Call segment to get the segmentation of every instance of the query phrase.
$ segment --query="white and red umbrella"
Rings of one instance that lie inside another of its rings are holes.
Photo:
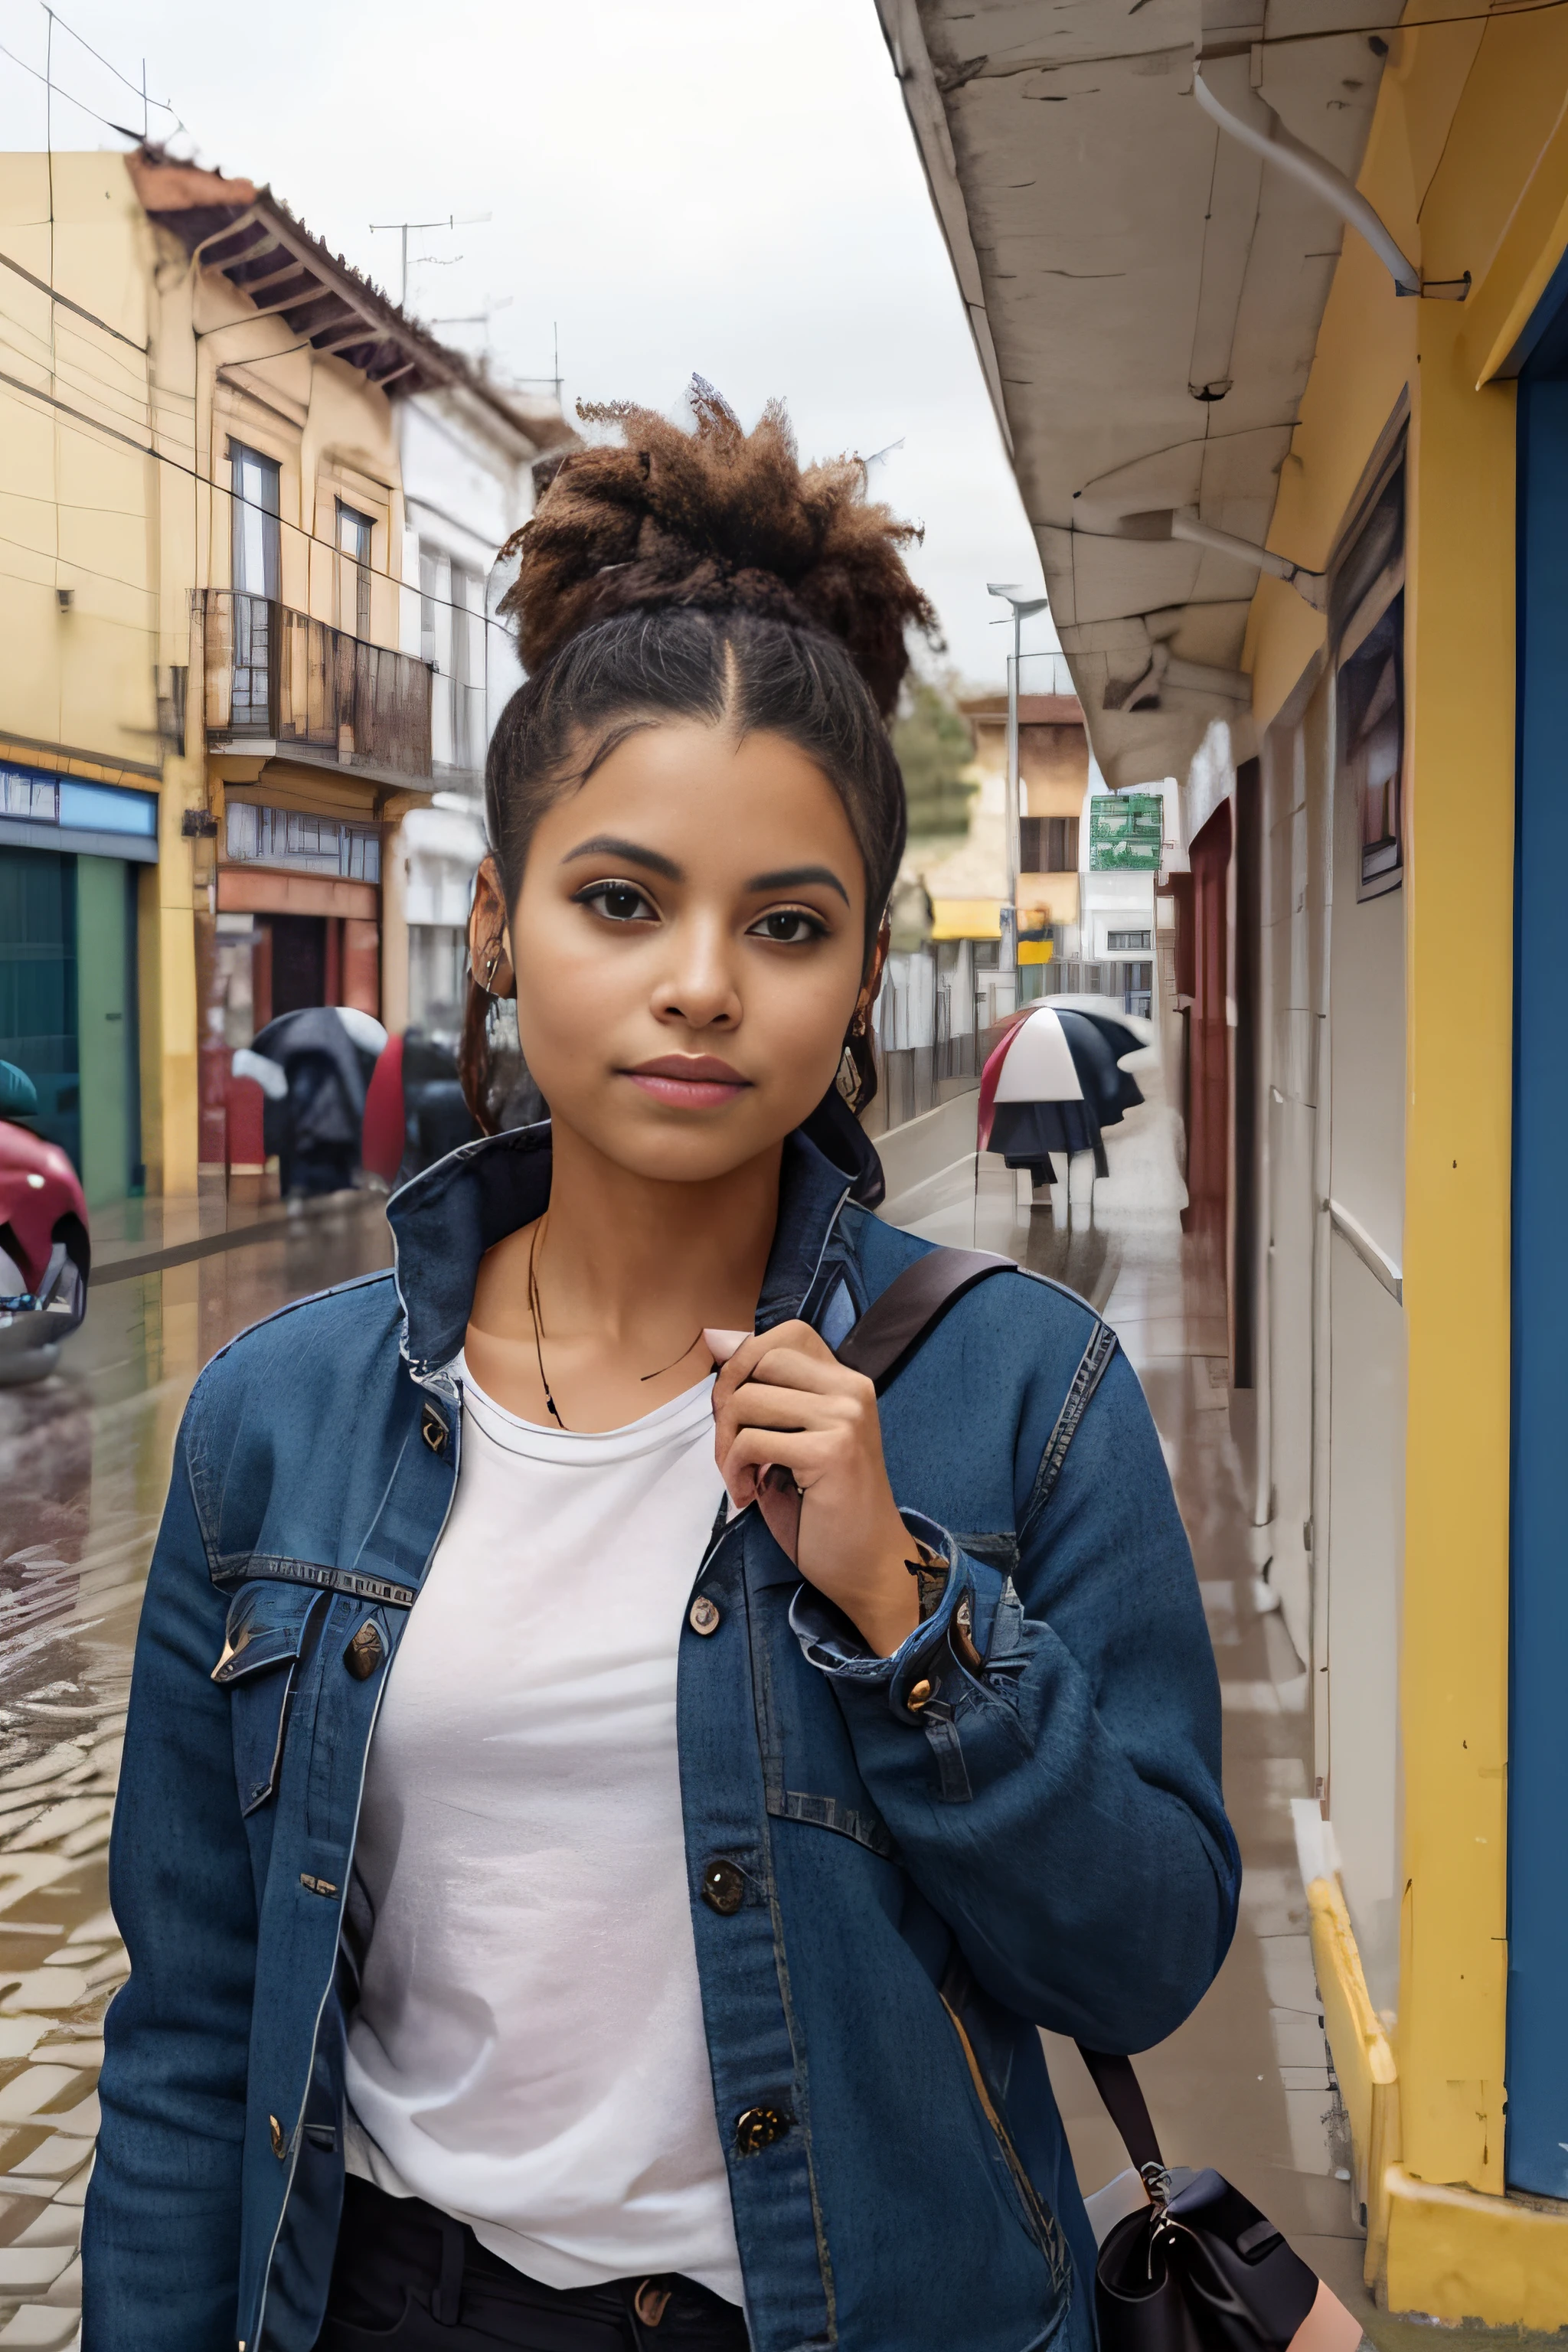
[[[1139,1049],[1143,1042],[1130,1027],[1108,1014],[1041,1003],[1017,1017],[985,1062],[981,1083],[978,1118],[978,1150],[1002,1153],[1008,1168],[1029,1168],[1036,1182],[1054,1182],[1053,1151],[1093,1150],[1097,1174],[1109,1175],[1101,1131],[1144,1100],[1134,1080],[1118,1066],[1122,1058]]]

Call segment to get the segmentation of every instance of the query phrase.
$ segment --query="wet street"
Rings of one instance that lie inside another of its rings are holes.
[[[87,1320],[47,1382],[0,1392],[0,2345],[51,2351],[79,2334],[79,2228],[98,2119],[96,2088],[104,2011],[127,1968],[108,1902],[107,1851],[140,1601],[182,1411],[199,1368],[227,1339],[287,1299],[391,1262],[390,1244],[379,1200],[367,1195],[329,1213],[267,1224],[265,1238],[116,1279],[112,1262],[92,1286]],[[127,1264],[205,1244],[154,1236],[164,1247],[124,1250]]]
[[[0,1626],[0,2347],[67,2347],[79,2334],[80,2219],[92,2154],[102,2014],[127,1967],[108,1906],[106,1855],[139,1601],[181,1411],[200,1365],[237,1332],[288,1298],[391,1262],[379,1201],[366,1195],[322,1215],[268,1225],[237,1246],[93,1283],[89,1317],[57,1377],[35,1389],[0,1392],[0,1493],[5,1497]],[[1082,1292],[1108,1315],[1149,1393],[1191,1536],[1224,1686],[1227,1797],[1247,1864],[1240,1933],[1217,1982],[1187,2026],[1144,2063],[1143,2074],[1168,2162],[1216,2165],[1272,2217],[1386,2346],[1406,2331],[1373,2313],[1359,2284],[1363,2242],[1350,2210],[1347,2141],[1321,2027],[1289,1801],[1308,1792],[1306,1677],[1259,1574],[1229,1408],[1222,1294],[1212,1248],[1181,1229],[1176,1193],[1164,1183],[1164,1115],[1154,1102],[1091,1202],[1083,1167],[1072,1211],[1017,1210],[1013,1178],[988,1167],[976,1189],[972,1163],[897,1207],[931,1237],[1003,1247]],[[1074,2051],[1052,2041],[1049,2057],[1086,2190],[1102,2185],[1125,2161]]]

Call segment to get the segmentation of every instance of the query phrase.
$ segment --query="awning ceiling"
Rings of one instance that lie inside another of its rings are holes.
[[[1266,539],[1342,233],[1323,201],[1220,131],[1192,97],[1194,49],[1251,79],[1290,131],[1352,178],[1360,168],[1395,6],[1380,0],[878,0],[879,13],[1045,570],[1052,609],[1103,772],[1118,786],[1184,772],[1211,719],[1246,711],[1247,682],[1237,675],[1257,570],[1235,558],[1179,541],[1123,539],[1119,520],[1152,509],[1194,509],[1201,522],[1256,543]]]

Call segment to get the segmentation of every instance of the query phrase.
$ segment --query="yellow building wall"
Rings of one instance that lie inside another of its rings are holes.
[[[12,758],[144,790],[160,785],[160,860],[138,882],[142,1152],[149,1190],[178,1194],[195,1190],[194,981],[190,976],[191,853],[179,830],[185,791],[200,797],[200,775],[181,775],[160,736],[159,697],[174,665],[188,663],[193,515],[191,372],[153,293],[153,236],[119,155],[56,153],[51,173],[42,154],[0,154],[0,321],[10,382],[0,384],[0,740]]]
[[[1408,404],[1406,939],[1408,1024],[1404,1278],[1410,1366],[1401,1680],[1405,1884],[1398,2020],[1393,2037],[1400,2149],[1382,2148],[1368,2195],[1374,2255],[1394,2307],[1542,2327],[1568,2325],[1568,2220],[1530,2212],[1502,2197],[1505,2055],[1511,985],[1514,762],[1514,392],[1495,372],[1568,242],[1568,23],[1550,11],[1501,22],[1429,25],[1394,36],[1360,184],[1428,279],[1473,276],[1467,302],[1402,299],[1355,232],[1347,231],[1274,517],[1269,544],[1316,569],[1328,563],[1380,440]],[[1264,580],[1250,614],[1247,656],[1259,730],[1273,719],[1323,643],[1323,624],[1288,586]]]
[[[355,628],[353,572],[336,554],[338,498],[373,518],[371,635],[388,647],[398,645],[405,514],[391,403],[345,362],[300,349],[284,320],[260,316],[218,272],[194,273],[178,243],[148,221],[121,156],[58,153],[43,154],[0,154],[0,333],[6,344],[0,412],[0,755],[145,789],[160,785],[159,861],[138,883],[142,1152],[149,1192],[178,1196],[197,1189],[197,936],[211,918],[212,847],[182,834],[187,809],[223,818],[223,782],[206,760],[204,657],[195,591],[231,584],[230,438],[242,439],[281,462],[282,601],[334,625]],[[188,723],[183,746],[167,733],[173,672],[188,671]],[[385,793],[354,783],[354,813],[368,814]]]

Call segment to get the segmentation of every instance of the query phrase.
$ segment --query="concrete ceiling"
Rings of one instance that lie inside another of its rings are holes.
[[[1256,543],[1265,539],[1344,229],[1321,198],[1217,129],[1192,96],[1195,50],[1211,86],[1252,82],[1294,136],[1353,179],[1370,128],[1385,45],[1371,37],[1397,19],[1390,0],[876,0],[1045,571],[1052,610],[1108,782],[1123,786],[1185,770],[1209,723],[1247,709],[1238,668],[1256,568],[1180,541],[1122,538],[1120,519],[1145,509],[1189,509],[1202,523]]]

